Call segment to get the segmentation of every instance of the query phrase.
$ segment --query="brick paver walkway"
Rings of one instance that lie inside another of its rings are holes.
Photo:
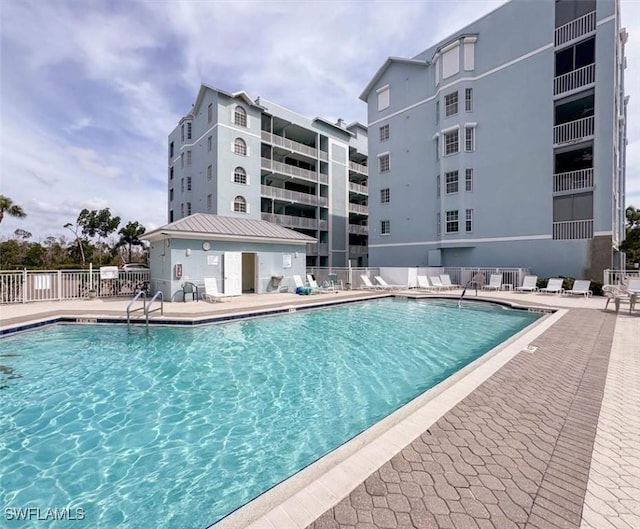
[[[309,528],[318,529],[430,528],[445,529],[580,528],[593,447],[615,324],[615,315],[593,310],[573,309],[533,343],[539,349],[533,353],[521,353],[397,455],[371,475],[348,496],[314,522]]]

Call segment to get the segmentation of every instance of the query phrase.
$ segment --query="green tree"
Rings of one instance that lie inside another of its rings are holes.
[[[77,220],[77,224],[81,229],[84,235],[91,238],[97,237],[98,241],[97,247],[99,252],[99,265],[102,261],[102,246],[101,241],[117,230],[121,220],[119,216],[112,217],[109,207],[98,211],[94,210],[89,210],[85,208],[80,213]]]
[[[18,218],[22,218],[26,217],[26,214],[22,208],[18,205],[13,203],[12,199],[3,195],[0,195],[0,222],[2,222],[5,213],[11,216]]]
[[[134,222],[130,222],[120,229],[118,233],[121,236],[116,244],[116,248],[127,246],[128,257],[127,262],[131,262],[132,258],[132,246],[142,246],[145,244],[138,238],[145,233],[146,229],[136,221]]]
[[[634,268],[635,264],[640,262],[640,210],[632,206],[628,206],[625,211],[627,223],[626,226],[626,235],[625,240],[621,243],[620,248],[626,255],[626,262],[627,268]]]
[[[80,256],[80,262],[83,269],[86,265],[86,259],[81,236],[81,229],[78,220],[75,225],[71,223],[64,224],[64,228],[70,229],[70,231],[74,234],[77,246]],[[72,253],[70,250],[70,256]]]

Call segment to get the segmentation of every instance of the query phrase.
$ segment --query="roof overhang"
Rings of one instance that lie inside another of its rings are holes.
[[[367,85],[359,97],[362,101],[366,102],[370,91],[371,91],[390,66],[394,63],[424,67],[428,67],[431,63],[429,61],[396,57],[389,57],[379,69],[371,80]]]
[[[141,240],[147,240],[151,242],[173,239],[201,240],[231,242],[247,242],[269,244],[284,244],[304,246],[309,243],[315,243],[317,239],[310,237],[307,239],[293,239],[269,237],[263,237],[227,234],[218,234],[206,232],[190,232],[171,230],[159,229],[151,232],[147,233],[140,237]]]
[[[225,91],[204,83],[202,83],[191,112],[195,114],[198,110],[206,93],[207,90],[211,90],[229,98],[241,101],[247,105],[264,111],[264,107],[254,102],[245,91],[234,92],[234,93]]]

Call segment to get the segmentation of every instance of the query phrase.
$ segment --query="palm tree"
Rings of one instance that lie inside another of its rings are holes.
[[[128,247],[128,262],[131,262],[132,256],[132,246],[136,245],[139,246],[143,246],[143,242],[138,238],[145,233],[146,229],[136,221],[134,222],[130,222],[120,229],[118,233],[120,235],[120,239],[116,244],[116,248],[124,246]]]
[[[22,218],[26,217],[26,214],[22,208],[18,205],[13,203],[12,199],[3,195],[0,195],[0,223],[3,220],[5,212],[9,215],[18,218]]]

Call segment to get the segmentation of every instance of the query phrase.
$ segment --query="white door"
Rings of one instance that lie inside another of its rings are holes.
[[[242,291],[242,254],[239,252],[224,252],[224,259],[223,268],[224,276],[224,294],[228,296],[231,295],[241,295]]]

